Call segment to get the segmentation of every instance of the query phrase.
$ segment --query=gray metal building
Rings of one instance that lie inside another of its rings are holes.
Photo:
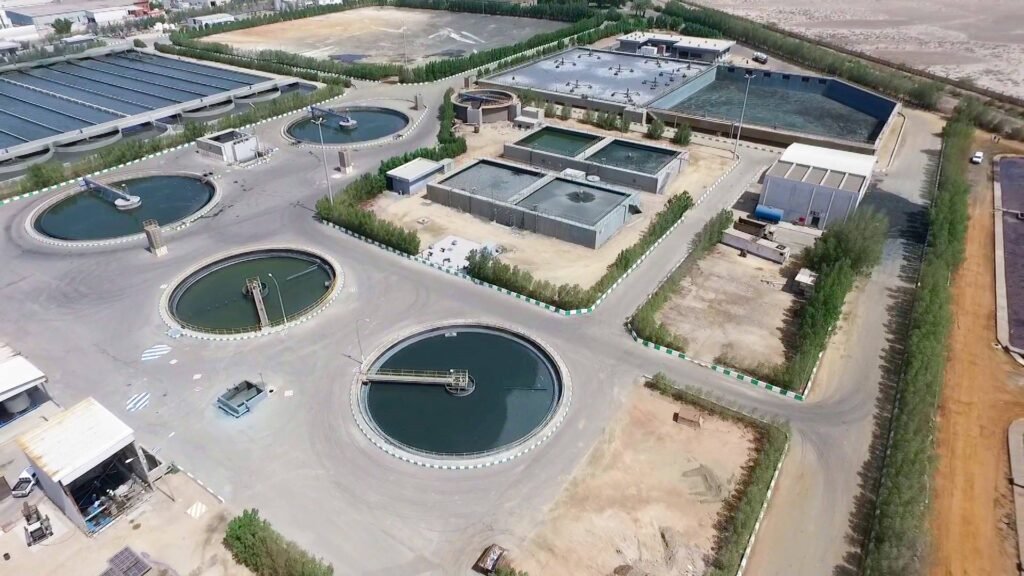
[[[788,222],[820,229],[825,229],[833,223],[845,221],[858,206],[868,188],[876,160],[874,156],[799,144],[790,145],[782,156],[766,173],[759,205],[783,211],[782,219]]]
[[[444,171],[446,166],[451,164],[450,160],[444,163],[422,158],[418,158],[391,170],[386,173],[387,189],[403,195],[415,194],[424,189],[431,178],[435,175]]]
[[[659,55],[668,57],[712,63],[720,62],[728,58],[731,50],[736,45],[735,41],[728,40],[676,35],[637,31],[625,35],[618,38],[618,51],[649,56]]]

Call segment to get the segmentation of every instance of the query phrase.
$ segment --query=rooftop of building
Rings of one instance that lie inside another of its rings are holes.
[[[5,8],[9,12],[29,17],[39,17],[89,11],[101,11],[115,9],[121,9],[130,10],[135,8],[135,3],[124,0],[74,0],[72,1],[54,2],[28,6]]]
[[[875,156],[801,144],[791,144],[769,171],[768,175],[795,181],[817,184],[850,191],[859,191],[871,176],[876,160]]]
[[[670,42],[675,46],[682,48],[701,48],[710,50],[723,51],[728,49],[735,45],[735,41],[723,39],[715,39],[699,37],[636,31],[619,37],[618,41],[627,41],[640,42],[651,41]]]

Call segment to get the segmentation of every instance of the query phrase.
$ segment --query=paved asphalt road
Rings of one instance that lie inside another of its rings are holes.
[[[592,316],[566,318],[387,253],[314,222],[311,207],[326,191],[319,152],[287,145],[280,134],[284,119],[258,127],[262,143],[282,147],[269,163],[247,170],[227,169],[189,149],[141,163],[131,169],[214,171],[225,196],[211,214],[168,239],[170,255],[156,260],[137,243],[94,249],[66,249],[42,245],[25,233],[25,218],[40,199],[22,200],[0,209],[2,275],[0,279],[0,338],[24,352],[50,375],[52,393],[66,406],[92,394],[135,428],[141,441],[198,476],[236,508],[256,506],[283,532],[334,563],[339,573],[369,575],[463,574],[484,546],[496,540],[514,548],[525,540],[642,374],[663,371],[740,409],[791,422],[795,441],[749,573],[819,576],[828,573],[844,554],[845,522],[869,439],[887,317],[881,306],[866,310],[852,349],[837,361],[836,379],[803,405],[633,344],[621,323],[683,255],[686,245],[710,214],[733,203],[749,181],[774,159],[776,152],[741,147],[742,161],[720,186]],[[434,471],[399,461],[371,445],[354,426],[348,396],[359,357],[405,329],[451,319],[484,319],[515,326],[552,346],[567,364],[576,392],[563,428],[539,449],[508,464],[472,471]],[[345,285],[338,299],[321,315],[282,334],[232,343],[168,337],[156,306],[166,285],[195,262],[220,252],[270,244],[313,247],[331,254],[344,269]],[[938,142],[912,114],[898,161],[879,187],[918,205],[926,155],[938,149]],[[211,406],[220,390],[242,378],[262,377],[278,391],[244,420],[229,419]],[[431,113],[405,140],[355,153],[358,170],[373,170],[381,159],[431,143],[438,124]],[[906,257],[899,239],[892,240],[883,265],[866,287],[871,302],[884,301]],[[412,98],[409,87],[370,86],[350,90],[345,101],[382,97]],[[172,346],[172,352],[155,361],[141,361],[142,351],[157,343]],[[139,391],[152,393],[149,406],[127,413],[126,401]],[[421,87],[431,111],[439,104],[444,85]],[[355,177],[336,175],[335,189]]]

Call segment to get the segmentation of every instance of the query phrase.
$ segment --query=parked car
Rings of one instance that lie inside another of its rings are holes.
[[[759,52],[754,52],[752,59],[756,62],[763,65],[767,64],[769,60],[768,56],[766,54]]]
[[[973,164],[979,164],[983,163],[984,159],[984,152],[980,151],[976,151],[969,161]]]
[[[30,494],[37,482],[37,475],[33,467],[29,466],[23,470],[12,488],[12,495],[15,497],[26,497]]]

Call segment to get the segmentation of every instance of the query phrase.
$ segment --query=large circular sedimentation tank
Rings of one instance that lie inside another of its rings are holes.
[[[334,109],[339,113],[349,117],[356,121],[356,126],[352,128],[343,128],[339,126],[338,118],[333,116],[325,117],[320,127],[309,117],[298,120],[287,127],[286,132],[289,137],[301,142],[320,145],[321,128],[324,145],[346,145],[380,139],[401,132],[410,122],[409,117],[401,112],[387,108],[359,106]]]
[[[327,304],[338,286],[339,270],[326,257],[304,250],[277,248],[247,251],[222,257],[200,266],[187,274],[183,279],[173,286],[165,304],[170,317],[184,328],[198,333],[229,334],[261,331],[261,322],[256,300],[250,288],[250,279],[258,281],[260,296],[268,321],[266,328],[280,326],[310,315]]]
[[[141,206],[128,210],[120,210],[109,200],[94,191],[82,189],[58,197],[44,206],[33,218],[31,225],[36,232],[51,238],[68,241],[98,241],[139,234],[143,233],[143,222],[152,219],[164,226],[187,219],[208,205],[215,197],[216,187],[205,178],[181,175],[151,175],[103,183],[141,199]]]
[[[431,328],[401,339],[387,347],[364,365],[366,375],[359,391],[359,405],[368,424],[386,443],[417,456],[444,459],[475,458],[506,452],[526,444],[551,424],[562,404],[567,379],[553,353],[526,335],[506,328],[480,324],[456,324]],[[453,374],[462,371],[468,373],[470,391],[454,389],[451,384],[402,382],[402,374]]]

